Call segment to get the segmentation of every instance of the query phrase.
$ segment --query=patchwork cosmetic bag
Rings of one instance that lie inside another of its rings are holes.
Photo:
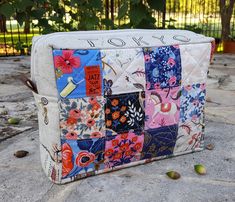
[[[50,34],[33,38],[31,69],[32,84],[38,112],[40,143],[40,151],[42,166],[46,174],[53,182],[61,184],[94,175],[149,162],[164,158],[202,150],[204,135],[204,111],[207,73],[212,49],[213,39],[193,32],[180,30],[117,30],[113,31],[87,31]]]

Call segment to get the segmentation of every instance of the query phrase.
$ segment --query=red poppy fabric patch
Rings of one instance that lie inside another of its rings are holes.
[[[140,160],[141,153],[143,146],[144,138],[144,134],[143,132],[137,133],[131,130],[131,131],[106,138],[105,147],[104,159],[105,159],[104,163],[106,168],[111,168],[125,164]]]
[[[104,138],[97,138],[97,139],[75,140],[62,140],[62,178],[67,178],[81,175],[85,173],[90,173],[95,172],[101,169],[104,169],[103,159],[104,143],[105,143]]]

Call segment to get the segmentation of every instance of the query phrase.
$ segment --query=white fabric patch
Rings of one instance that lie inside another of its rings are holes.
[[[110,85],[111,90],[112,94],[117,94],[133,92],[141,91],[145,90],[146,83],[145,76],[145,66],[143,52],[141,48],[134,49],[128,49],[106,50],[101,50],[101,54],[103,69],[103,78],[110,82],[111,79],[113,85]],[[107,94],[107,92],[104,93]]]
[[[200,123],[194,123],[190,121],[185,123],[180,123],[179,126],[177,140],[174,149],[174,154],[176,153],[180,153],[193,150],[200,148],[202,141],[202,127]]]
[[[202,44],[201,44],[180,45],[181,62],[182,68],[182,85],[191,85],[197,83],[205,83],[206,81],[208,68],[210,59],[210,55],[211,43],[204,43]]]

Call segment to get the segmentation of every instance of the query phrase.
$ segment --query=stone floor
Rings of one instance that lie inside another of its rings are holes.
[[[92,202],[93,201],[126,201],[130,202],[165,201],[179,202],[210,201],[214,202],[229,201],[235,201],[235,102],[233,99],[235,95],[235,55],[215,55],[215,59],[213,63],[210,67],[209,77],[207,87],[206,122],[206,144],[213,143],[215,146],[214,150],[206,150],[202,152],[181,156],[151,163],[85,179],[65,185],[54,185],[47,179],[41,168],[39,156],[39,146],[37,122],[36,110],[31,93],[27,88],[23,86],[16,77],[22,73],[29,74],[30,58],[28,57],[0,58],[0,201],[8,202],[13,201],[77,201],[81,202],[86,201]],[[198,163],[203,163],[207,169],[207,174],[203,176],[199,176],[194,172],[193,166]],[[180,172],[182,177],[178,180],[174,181],[166,177],[165,173],[172,169]],[[13,156],[14,151],[22,149],[29,151],[29,155],[22,159],[18,159]],[[14,126],[7,124],[7,119],[15,115],[21,119],[20,125]]]

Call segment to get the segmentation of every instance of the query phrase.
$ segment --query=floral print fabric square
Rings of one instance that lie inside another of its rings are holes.
[[[106,130],[106,134],[107,136],[114,135],[121,132],[127,132],[132,129],[139,130],[143,130],[144,124],[144,108],[143,104],[144,100],[144,92],[140,92],[136,93],[133,93],[117,95],[108,96],[106,97],[105,112]]]
[[[145,103],[145,129],[151,129],[158,128],[163,126],[167,126],[171,125],[178,124],[179,120],[180,95],[180,87],[171,87],[173,88],[168,88],[162,89],[158,88],[154,90],[147,90],[145,96],[146,94]]]
[[[182,89],[182,94],[180,102],[180,120],[181,122],[185,122],[187,120],[195,120],[201,117],[201,116],[203,112],[205,101],[205,84],[194,84],[192,85],[184,86]]]
[[[56,77],[57,88],[59,93],[62,98],[76,98],[88,96],[93,95],[102,95],[102,65],[100,55],[100,50],[53,50],[54,65]]]
[[[75,140],[62,140],[62,177],[64,178],[73,177],[79,174],[93,172],[93,171],[97,171],[104,168],[103,159],[104,147],[104,138],[101,138],[97,139]]]
[[[156,88],[156,86],[160,86],[162,88],[166,88],[170,87],[179,86],[181,83],[181,66],[180,51],[178,46],[163,46],[165,47],[151,48],[144,48],[145,66],[147,87],[147,90],[151,90]]]
[[[173,152],[177,136],[178,132],[178,127],[177,125],[173,125],[171,126],[167,126],[155,129],[148,130],[145,132],[144,139],[144,144],[143,148],[142,155],[141,159],[150,159],[154,157],[169,155],[173,154]]]
[[[134,49],[125,49],[105,50],[101,50],[101,55],[103,67],[104,89],[104,95],[120,94],[124,93],[141,91],[145,90],[146,83],[145,78],[145,66],[144,61],[143,52],[141,48]]]
[[[104,104],[105,102],[103,96],[98,96],[96,97],[90,97],[74,99],[65,99],[61,100],[60,109],[60,126],[62,133],[62,138],[69,139],[80,139],[95,138],[99,138],[105,136]]]
[[[199,120],[189,121],[188,121],[184,123],[180,123],[178,133],[176,144],[174,149],[174,153],[181,152],[189,151],[190,150],[194,150],[200,148],[203,138],[203,132],[202,127],[203,129],[203,123],[198,119]]]
[[[124,133],[109,137],[106,138],[105,147],[105,152],[104,156],[105,160],[105,167],[107,168],[111,168],[117,166],[140,160],[140,157],[143,146],[144,136],[143,132],[139,132],[138,134],[131,130],[128,133]]]

